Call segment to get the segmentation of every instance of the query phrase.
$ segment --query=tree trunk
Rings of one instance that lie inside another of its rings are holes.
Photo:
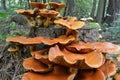
[[[7,6],[6,8],[6,0],[1,0],[1,6],[3,10],[6,10]]]
[[[112,23],[118,18],[120,11],[120,4],[119,6],[120,0],[109,0],[109,2],[106,14],[108,15],[103,19],[105,20],[104,23],[105,21],[108,25],[112,25]]]
[[[93,0],[93,4],[90,16],[93,18],[95,18],[96,14],[96,11],[97,7],[96,9],[97,5],[97,0]]]
[[[66,15],[71,16],[75,15],[74,14],[74,5],[75,7],[74,2],[76,1],[72,0],[67,0],[67,4],[68,10],[67,8],[68,14]]]
[[[43,3],[46,3],[46,0],[43,0]]]
[[[98,6],[97,10],[96,21],[101,24],[103,20],[104,12],[105,8],[104,10],[106,4],[106,0],[99,0]]]

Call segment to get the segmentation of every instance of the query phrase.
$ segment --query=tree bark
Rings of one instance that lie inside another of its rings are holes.
[[[90,16],[93,18],[95,18],[96,14],[97,1],[98,0],[93,0],[93,4]]]
[[[106,4],[106,0],[99,0],[97,12],[96,19],[97,22],[101,24],[103,21],[104,12],[105,8],[104,10]]]
[[[66,15],[71,16],[75,15],[74,14],[74,5],[75,7],[74,2],[76,1],[72,0],[67,0],[67,4],[68,10],[67,8],[68,14]]]
[[[106,14],[108,15],[104,18],[104,22],[108,24],[108,25],[112,25],[113,22],[117,19],[119,15],[118,15],[120,12],[120,4],[119,6],[120,0],[109,0],[107,11]]]

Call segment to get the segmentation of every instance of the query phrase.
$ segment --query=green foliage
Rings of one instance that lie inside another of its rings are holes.
[[[8,18],[9,16],[10,15],[6,12],[0,12],[0,19]]]
[[[93,22],[89,22],[87,23],[88,27],[93,28],[101,29],[101,27],[99,23]]]

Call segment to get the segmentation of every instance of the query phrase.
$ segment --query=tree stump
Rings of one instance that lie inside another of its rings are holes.
[[[29,53],[28,49],[29,50],[27,47],[23,47],[19,54],[17,54],[17,57],[19,58],[13,58],[13,54],[12,54],[9,52],[7,50],[10,45],[9,44],[6,46],[5,47],[1,53],[2,55],[2,57],[0,57],[1,60],[0,61],[1,62],[0,65],[2,65],[2,67],[0,67],[0,80],[21,80],[21,78],[24,72],[26,72],[26,71],[22,66],[22,61],[26,58],[30,56],[28,53]],[[31,37],[32,34],[32,38],[34,36],[41,36],[49,38],[53,38],[57,37],[61,35],[64,35],[66,31],[66,29],[62,28],[39,28],[32,30],[34,32],[30,32],[29,36]],[[78,38],[80,39],[78,40],[81,40],[85,42],[94,42],[98,40],[98,37],[99,33],[97,29],[81,28],[82,29],[78,29],[79,34]],[[39,45],[39,47],[43,49],[45,47],[43,43],[42,45]]]

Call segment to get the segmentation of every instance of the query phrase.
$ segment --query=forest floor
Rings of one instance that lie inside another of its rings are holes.
[[[23,68],[22,63],[23,59],[24,59],[30,56],[31,55],[26,55],[24,56],[23,57],[24,53],[23,54],[19,54],[19,56],[14,57],[13,54],[12,54],[9,52],[7,50],[10,45],[6,42],[5,41],[4,39],[2,43],[0,43],[0,80],[20,80],[22,76],[22,75],[26,70]],[[113,34],[112,29],[110,30],[105,30],[101,31],[102,38],[98,41],[106,41],[114,43],[120,45],[120,38],[118,37],[112,37],[111,33],[112,34]],[[10,28],[7,28],[7,30],[3,30],[5,31],[4,34],[9,34],[10,32]],[[2,22],[0,23],[1,25],[8,24],[7,22],[5,23],[6,22]],[[0,27],[0,32],[1,32],[3,31],[2,29],[4,26],[1,28]],[[14,30],[19,30],[19,28],[18,28]],[[24,30],[24,27],[21,28]]]

